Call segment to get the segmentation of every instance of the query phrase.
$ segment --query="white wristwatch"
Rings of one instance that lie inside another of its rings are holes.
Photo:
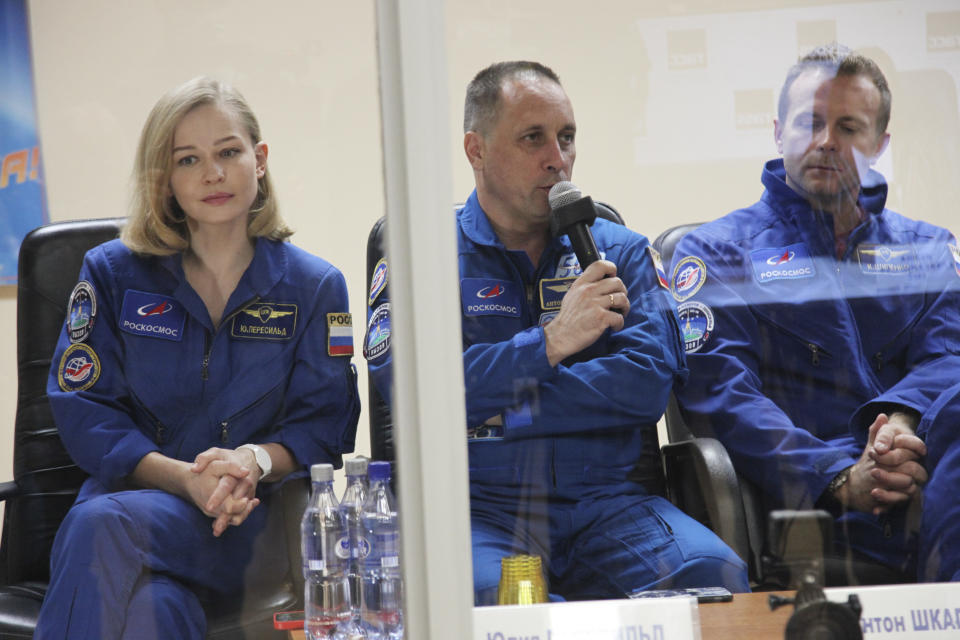
[[[262,447],[258,445],[248,443],[237,447],[237,450],[244,449],[248,449],[253,452],[257,464],[261,472],[260,480],[266,477],[272,472],[272,461],[268,452]]]

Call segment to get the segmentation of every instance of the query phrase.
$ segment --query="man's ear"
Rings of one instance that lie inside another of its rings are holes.
[[[876,150],[871,159],[871,164],[873,164],[880,158],[887,148],[889,144],[890,138],[890,133],[885,132],[881,137],[877,145]]]
[[[482,169],[485,150],[485,146],[483,137],[479,132],[473,131],[467,131],[464,136],[464,150],[468,161],[474,170],[478,170]]]
[[[779,153],[783,154],[782,131],[779,120],[776,117],[773,122],[774,124],[774,137],[777,148]]]

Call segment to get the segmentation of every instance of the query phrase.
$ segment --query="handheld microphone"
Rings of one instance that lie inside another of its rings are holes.
[[[592,263],[600,259],[599,253],[589,227],[593,224],[596,218],[596,210],[590,196],[583,196],[579,188],[569,181],[560,181],[549,190],[548,200],[552,213],[550,220],[551,234],[555,237],[563,234],[567,235],[578,259],[581,269],[585,270]]]

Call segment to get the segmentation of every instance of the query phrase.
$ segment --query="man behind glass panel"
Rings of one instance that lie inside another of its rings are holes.
[[[749,590],[744,563],[719,538],[650,489],[661,471],[655,427],[674,381],[685,375],[683,351],[666,287],[660,284],[647,239],[617,224],[598,218],[592,230],[603,259],[582,271],[568,239],[550,237],[548,192],[555,183],[570,179],[576,153],[576,126],[571,104],[554,71],[532,61],[494,64],[478,73],[466,91],[464,151],[475,173],[476,188],[457,215],[460,284],[469,450],[474,583],[477,604],[495,604],[502,556],[531,553],[543,557],[552,593],[570,599],[618,598],[636,589],[720,585],[736,591]],[[389,312],[382,277],[374,276],[369,299],[371,311],[365,351],[379,390],[389,391],[389,349],[382,348]]]
[[[760,201],[699,228],[682,239],[674,255],[672,286],[686,340],[691,376],[678,397],[694,432],[715,434],[728,449],[738,470],[762,489],[770,508],[828,508],[836,517],[835,548],[842,558],[867,557],[893,570],[882,580],[916,576],[915,530],[906,515],[929,477],[943,483],[930,463],[943,453],[930,449],[924,417],[937,395],[960,375],[960,272],[955,238],[946,230],[904,217],[885,208],[887,184],[870,166],[887,146],[891,96],[884,75],[872,60],[834,44],[810,52],[790,69],[780,95],[774,138],[783,158],[767,162],[761,176],[765,191]],[[950,579],[955,574],[921,571],[921,578]],[[851,574],[837,577],[838,581],[857,580]]]

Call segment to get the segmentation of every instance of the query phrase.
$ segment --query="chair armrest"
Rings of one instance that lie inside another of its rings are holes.
[[[664,445],[661,449],[667,483],[667,495],[673,504],[711,529],[748,564],[753,563],[739,482],[731,460],[723,445],[717,439],[702,437]]]
[[[0,482],[0,501],[4,501],[10,498],[15,497],[20,494],[20,489],[18,484],[14,481]]]

